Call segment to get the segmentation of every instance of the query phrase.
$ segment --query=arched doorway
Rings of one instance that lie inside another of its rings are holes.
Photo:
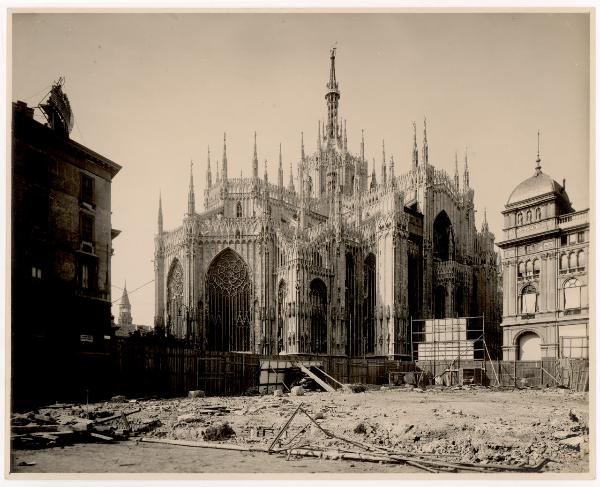
[[[376,259],[375,255],[371,253],[367,257],[364,264],[364,310],[363,331],[362,338],[364,342],[364,353],[373,353],[375,341],[375,316],[376,294]]]
[[[518,359],[525,361],[538,361],[542,359],[541,348],[541,338],[536,333],[530,332],[525,332],[518,338]]]
[[[454,236],[451,222],[446,212],[442,210],[437,216],[434,221],[433,228],[433,258],[441,261],[454,260]]]
[[[316,353],[327,353],[327,290],[325,285],[321,279],[314,279],[310,284],[309,296],[311,325],[311,352]]]
[[[250,333],[252,320],[251,313],[251,284],[248,267],[239,255],[231,249],[226,249],[215,258],[208,269],[207,276],[208,328],[207,332],[208,350],[215,351],[250,351]]]
[[[435,288],[434,293],[434,318],[439,319],[446,317],[446,288],[440,285]]]
[[[179,338],[183,338],[183,324],[184,320],[183,311],[183,269],[179,260],[174,259],[171,265],[167,278],[167,334],[175,336]]]

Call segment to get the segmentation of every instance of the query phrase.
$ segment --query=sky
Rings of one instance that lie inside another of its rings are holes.
[[[154,278],[153,259],[159,192],[162,196],[165,230],[178,228],[186,211],[190,164],[193,159],[197,211],[202,211],[207,150],[210,145],[214,178],[215,158],[221,158],[223,135],[226,131],[229,177],[251,174],[253,132],[257,132],[260,175],[266,158],[270,182],[276,180],[279,143],[283,146],[284,182],[289,181],[289,165],[300,158],[300,135],[303,131],[307,153],[315,150],[318,120],[326,118],[325,87],[329,74],[329,49],[337,43],[336,71],[341,93],[340,113],[347,121],[349,150],[359,154],[361,128],[365,131],[365,149],[370,168],[374,157],[379,174],[383,139],[388,157],[394,155],[396,175],[409,169],[412,146],[412,121],[417,121],[420,149],[423,118],[427,118],[430,163],[454,175],[454,156],[457,151],[461,175],[464,153],[468,151],[471,187],[475,188],[476,225],[480,228],[484,212],[497,241],[502,239],[502,210],[514,186],[534,173],[538,129],[543,171],[562,183],[563,177],[575,210],[589,208],[590,112],[589,18],[586,14],[468,13],[433,13],[290,14],[262,13],[66,14],[15,14],[12,27],[12,99],[35,105],[61,75],[76,118],[71,137],[124,167],[112,183],[112,226],[123,231],[113,242],[115,251],[112,262],[112,299],[119,300],[125,280],[130,294],[134,324],[154,323],[154,283],[138,288]],[[118,300],[112,312],[118,317]]]

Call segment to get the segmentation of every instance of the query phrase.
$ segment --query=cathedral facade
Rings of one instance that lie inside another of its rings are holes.
[[[196,212],[193,178],[190,173],[187,211],[181,226],[171,231],[163,230],[162,201],[159,205],[158,230],[155,240],[155,327],[170,335],[190,340],[208,351],[243,351],[264,354],[314,354],[410,358],[411,319],[474,316],[485,316],[489,347],[495,351],[500,319],[500,296],[493,235],[485,222],[478,232],[474,217],[474,192],[469,183],[469,172],[466,155],[461,176],[456,161],[454,177],[430,164],[426,125],[419,151],[415,125],[409,170],[396,176],[393,156],[387,159],[383,145],[379,181],[375,174],[375,160],[369,170],[363,136],[359,155],[349,152],[345,124],[338,115],[340,92],[335,74],[335,48],[330,54],[330,74],[326,89],[327,123],[319,123],[315,152],[306,151],[302,134],[295,177],[292,168],[286,185],[280,151],[277,182],[268,181],[265,160],[264,175],[260,176],[255,135],[251,178],[231,178],[228,172],[227,145],[224,136],[222,157],[213,176],[209,151],[203,213]]]

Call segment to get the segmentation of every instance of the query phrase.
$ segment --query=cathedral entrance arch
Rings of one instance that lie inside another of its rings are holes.
[[[226,249],[215,257],[208,270],[207,275],[208,328],[207,332],[208,350],[213,351],[250,351],[250,335],[252,319],[251,312],[251,293],[252,287],[248,267],[239,254],[230,249]]]
[[[184,317],[182,316],[183,308],[183,268],[178,259],[174,259],[170,268],[167,279],[167,334],[180,337],[183,336],[183,325]]]
[[[451,222],[446,212],[443,209],[437,216],[434,221],[433,228],[433,258],[442,261],[454,260],[454,235]]]
[[[311,352],[316,353],[327,353],[327,289],[322,280],[317,278],[312,280],[310,284],[309,296],[311,327]]]

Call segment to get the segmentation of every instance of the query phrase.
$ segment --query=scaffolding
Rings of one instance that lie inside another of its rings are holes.
[[[485,375],[486,359],[491,361],[485,340],[485,320],[484,316],[447,318],[435,319],[411,319],[411,356],[416,365],[423,370],[432,374],[435,383],[439,384],[450,385],[472,383],[484,383]],[[498,380],[494,368],[494,374]]]

